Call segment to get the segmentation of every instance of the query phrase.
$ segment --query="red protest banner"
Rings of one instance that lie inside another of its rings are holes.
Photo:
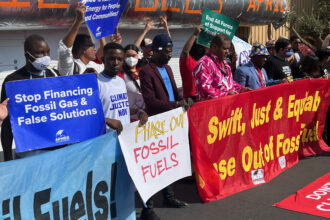
[[[323,217],[330,218],[330,173],[328,173],[302,189],[282,201],[278,203],[274,204],[274,206],[281,208],[295,211],[309,214]]]
[[[213,201],[255,186],[267,182],[288,168],[296,164],[299,159],[299,155],[304,156],[323,152],[330,149],[322,139],[322,135],[326,113],[330,102],[330,81],[323,79],[308,79],[261,89],[245,93],[197,103],[188,111],[192,152],[198,185],[199,193],[204,202]]]

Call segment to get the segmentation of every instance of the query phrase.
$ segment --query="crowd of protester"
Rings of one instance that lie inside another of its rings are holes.
[[[78,34],[86,12],[85,6],[79,3],[76,9],[76,17],[66,36],[59,42],[58,51],[58,70],[47,68],[50,64],[49,47],[45,39],[38,35],[32,35],[26,38],[24,45],[24,52],[26,60],[25,66],[7,76],[2,86],[0,110],[0,119],[2,123],[1,138],[5,160],[12,160],[12,146],[13,136],[6,106],[8,101],[4,84],[9,81],[89,73],[95,73],[98,78],[100,96],[107,124],[107,131],[114,130],[119,134],[123,129],[123,125],[139,120],[141,125],[146,123],[148,117],[180,107],[187,109],[197,102],[245,92],[278,84],[306,78],[329,78],[329,58],[330,54],[329,43],[319,50],[312,54],[303,54],[300,49],[302,44],[300,38],[294,36],[289,39],[281,38],[274,40],[270,39],[265,45],[258,43],[253,44],[250,56],[251,60],[246,64],[236,68],[237,57],[234,46],[226,35],[219,34],[214,37],[210,44],[210,49],[196,43],[197,37],[203,27],[197,26],[185,44],[180,55],[179,63],[183,86],[183,97],[179,93],[172,70],[168,63],[172,56],[173,44],[165,15],[160,18],[160,26],[164,27],[166,33],[157,34],[153,39],[145,38],[146,34],[154,27],[153,22],[148,21],[144,29],[134,43],[122,46],[122,37],[117,28],[115,34],[111,36],[108,44],[104,38],[100,40],[100,49],[96,49],[91,37],[86,34]],[[111,102],[110,95],[124,94],[129,104],[125,107],[129,114],[125,115],[118,115],[118,111],[110,110]],[[162,190],[164,197],[164,206],[177,208],[186,207],[188,204],[175,198],[173,188],[169,186]],[[153,197],[144,206],[141,215],[141,220],[160,219],[153,210]],[[54,149],[50,148],[32,152],[35,154]],[[16,154],[17,158],[28,156]],[[142,58],[139,54],[139,46],[142,51]]]

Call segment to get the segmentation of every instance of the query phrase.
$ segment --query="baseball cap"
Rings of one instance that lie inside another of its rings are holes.
[[[163,33],[162,34],[158,34],[154,37],[152,45],[153,49],[163,50],[162,49],[164,48],[173,47],[173,43],[171,39],[167,34]]]
[[[150,38],[146,38],[144,39],[143,39],[141,43],[141,47],[151,48],[152,46],[152,42],[153,42]]]

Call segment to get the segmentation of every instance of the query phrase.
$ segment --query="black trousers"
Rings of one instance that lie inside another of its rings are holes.
[[[162,194],[163,194],[164,200],[169,200],[174,199],[174,193],[173,189],[171,185],[168,186],[161,190]],[[148,207],[143,206],[143,209],[152,209],[154,208],[154,204],[153,197],[152,197],[146,202],[146,206]]]

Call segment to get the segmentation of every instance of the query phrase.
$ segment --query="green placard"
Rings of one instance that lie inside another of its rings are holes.
[[[213,37],[220,33],[225,34],[232,40],[235,34],[240,22],[236,20],[230,18],[226,16],[212,11],[206,8],[203,12],[201,24],[202,24],[202,30],[197,39],[197,43],[207,47],[209,48],[211,40],[213,39]]]

